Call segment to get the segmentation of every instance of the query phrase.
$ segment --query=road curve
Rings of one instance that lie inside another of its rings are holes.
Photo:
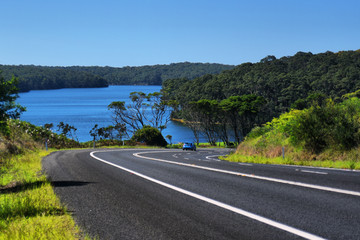
[[[74,216],[78,224],[89,234],[100,239],[304,239],[360,239],[360,176],[360,172],[290,166],[233,163],[218,160],[217,156],[226,154],[228,150],[222,149],[213,149],[193,151],[172,150],[109,149],[107,150],[84,150],[55,152],[43,159],[43,168],[53,184],[56,193]]]

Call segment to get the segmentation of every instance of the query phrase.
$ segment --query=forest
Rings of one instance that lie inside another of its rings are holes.
[[[207,74],[192,80],[187,78],[171,79],[164,81],[162,88],[168,99],[177,101],[178,105],[178,111],[174,111],[173,117],[178,118],[182,118],[180,109],[188,109],[189,103],[198,101],[204,99],[221,101],[232,96],[241,96],[250,94],[263,97],[266,101],[265,105],[259,113],[262,124],[270,120],[291,109],[291,105],[300,105],[310,95],[322,94],[326,97],[330,97],[336,101],[343,95],[347,93],[354,92],[360,88],[360,50],[355,51],[343,51],[335,53],[329,51],[324,53],[316,54],[301,52],[296,53],[294,56],[289,56],[278,59],[274,56],[267,56],[257,63],[245,63],[237,66],[233,69],[224,71],[219,74]]]
[[[109,85],[161,85],[164,80],[172,78],[185,78],[192,79],[207,74],[212,74],[219,73],[224,70],[232,69],[235,66],[230,65],[203,63],[193,63],[186,62],[182,63],[175,63],[167,65],[159,65],[135,67],[122,67],[124,68],[94,66],[90,67],[75,66],[69,67],[52,67],[28,65],[0,65],[0,70],[5,79],[11,79],[13,75],[19,79],[18,86],[20,92],[32,90],[58,89],[63,88],[76,88],[99,87],[106,87]]]
[[[193,79],[208,74],[216,74],[226,70],[232,69],[236,66],[220,64],[212,63],[197,63],[184,62],[180,63],[174,63],[167,65],[151,65],[136,67],[130,67],[128,66],[120,68],[110,67],[85,67],[77,66],[69,67],[69,69],[76,71],[82,71],[100,76],[106,79],[110,85],[161,85],[164,80],[178,78],[184,78]]]
[[[103,78],[99,76],[90,73],[74,71],[72,70],[59,67],[48,67],[28,65],[21,65],[17,66],[11,65],[0,65],[0,70],[2,74],[5,79],[11,79],[13,75],[14,77],[18,78],[18,86],[19,92],[24,92],[32,90],[58,89],[65,88],[80,88],[103,87],[107,87],[108,85],[107,81]]]

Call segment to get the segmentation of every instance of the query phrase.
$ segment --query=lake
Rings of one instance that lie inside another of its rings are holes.
[[[161,86],[110,86],[106,88],[84,88],[68,89],[46,90],[36,90],[24,93],[20,93],[16,102],[28,109],[22,114],[20,119],[31,123],[38,126],[41,126],[47,123],[54,123],[53,130],[58,130],[56,126],[60,122],[67,123],[77,128],[76,134],[80,142],[93,140],[89,133],[96,123],[101,127],[105,127],[114,124],[112,123],[111,112],[106,108],[112,101],[121,101],[130,102],[129,96],[131,92],[138,91],[149,93],[160,91]],[[172,135],[172,142],[175,143],[195,140],[191,130],[180,123],[171,121],[166,129],[162,132],[163,136]]]

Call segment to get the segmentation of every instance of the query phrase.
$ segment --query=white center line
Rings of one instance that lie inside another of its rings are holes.
[[[128,172],[138,176],[147,180],[184,194],[206,202],[233,212],[261,222],[279,229],[286,231],[304,238],[316,240],[325,239],[318,236],[292,227],[258,215],[232,206],[218,201],[189,191],[175,186],[161,181],[142,174],[126,168],[107,161],[95,156],[94,153],[101,151],[95,151],[90,153],[90,156],[97,160],[112,166]]]

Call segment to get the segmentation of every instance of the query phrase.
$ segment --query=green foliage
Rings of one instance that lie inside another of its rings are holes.
[[[19,78],[19,88],[20,92],[32,90],[70,88],[105,87],[109,84],[114,85],[161,85],[165,79],[174,78],[187,78],[192,79],[210,73],[219,73],[224,70],[234,68],[231,65],[194,63],[181,63],[166,65],[162,65],[135,67],[125,67],[121,68],[107,67],[83,67],[79,66],[67,67],[50,67],[27,65],[13,66],[15,65],[0,65],[0,70],[3,70],[5,77],[10,79],[13,74]]]
[[[76,128],[73,126],[68,124],[68,123],[61,122],[56,126],[58,127],[58,131],[60,131],[63,136],[67,137],[71,137],[74,141],[75,138],[77,142],[78,141],[76,135],[77,128]]]
[[[70,67],[71,70],[89,72],[87,73],[95,74],[104,78],[112,85],[161,85],[163,81],[167,79],[180,78],[194,79],[195,78],[207,74],[219,73],[225,70],[231,69],[235,66],[230,65],[203,63],[194,63],[184,62],[182,63],[173,63],[169,65],[155,65],[151,66],[129,67],[118,68],[110,67]]]
[[[130,135],[129,132],[134,132],[142,128],[146,125],[150,125],[155,128],[161,131],[167,127],[167,124],[170,120],[169,108],[171,108],[171,101],[165,100],[163,97],[163,93],[157,92],[146,94],[142,92],[131,92],[129,97],[131,101],[127,106],[124,101],[119,101],[113,102],[108,105],[108,110],[112,111],[112,116],[115,126],[120,126],[122,131],[121,135]]]
[[[172,145],[172,135],[167,135],[166,138],[167,139],[169,140],[170,145]]]
[[[42,152],[31,152],[18,156],[12,156],[6,165],[0,163],[0,170],[1,174],[0,183],[0,239],[78,239],[80,232],[73,220],[54,193],[51,184],[41,172],[41,159],[49,153]]]
[[[239,96],[232,96],[221,101],[205,99],[191,102],[183,107],[182,108],[182,112],[185,123],[193,132],[197,143],[199,142],[199,135],[201,134],[205,136],[210,145],[215,145],[218,139],[221,139],[228,147],[231,143],[229,137],[232,134],[235,138],[235,142],[239,143],[242,139],[258,122],[258,114],[264,105],[266,100],[262,97],[251,94],[247,95]]]
[[[334,99],[339,98],[344,94],[360,89],[360,51],[347,51],[335,53],[328,52],[317,54],[299,52],[293,56],[277,59],[272,56],[268,56],[258,63],[245,63],[237,66],[233,69],[224,71],[220,74],[206,75],[191,80],[178,78],[166,80],[163,84],[163,90],[167,92],[169,99],[176,100],[182,108],[192,101],[197,101],[201,99],[220,100],[227,99],[232,96],[239,96],[253,94],[260,96],[267,100],[266,106],[259,115],[260,120],[264,123],[281,114],[290,110],[290,106],[299,99],[305,99],[311,94],[315,93],[324,95]],[[300,107],[300,102],[296,108],[301,109],[309,107],[308,105]]]
[[[329,147],[341,150],[349,150],[359,145],[360,141],[360,134],[359,136],[360,126],[359,118],[360,110],[360,100],[357,98],[352,98],[340,104],[336,104],[329,100],[325,105],[321,106],[316,105],[311,107],[298,116],[296,125],[294,125],[291,137],[294,144],[298,144],[300,142],[304,142],[306,148],[316,153],[318,153]]]
[[[12,66],[14,65],[0,65],[0,70],[2,70],[6,78],[10,78],[14,74],[19,80],[19,91],[22,92],[33,90],[53,89],[68,88],[76,88],[99,87],[107,87],[108,85],[107,81],[103,78],[97,75],[85,72],[79,71],[75,71],[69,68],[61,67],[48,67],[28,65]]]
[[[0,133],[1,133],[6,136],[9,136],[10,132],[7,123],[7,119],[12,118],[18,118],[21,114],[22,112],[26,110],[25,108],[15,103],[16,98],[17,100],[18,94],[18,87],[17,89],[18,79],[14,77],[13,77],[9,80],[5,80],[2,76],[0,70]]]
[[[124,135],[126,134],[126,129],[125,125],[122,125],[118,124],[114,126],[110,125],[110,126],[98,128],[98,124],[95,124],[93,128],[90,130],[89,134],[93,137],[94,141],[98,139],[103,140],[107,139],[112,140],[121,140]]]
[[[349,151],[360,146],[360,99],[356,97],[346,99],[340,103],[335,103],[330,99],[318,101],[314,101],[312,106],[303,110],[291,110],[290,112],[282,114],[279,118],[274,118],[271,122],[260,128],[254,128],[247,138],[247,141],[254,141],[253,146],[262,146],[264,149],[270,146],[282,145],[287,145],[298,148],[303,148],[312,153],[318,154],[328,149],[340,151]]]
[[[3,142],[6,149],[1,153],[5,155],[10,154],[19,154],[24,152],[29,149],[32,150],[45,145],[45,141],[47,141],[48,147],[58,148],[63,148],[80,147],[80,143],[74,140],[68,138],[62,134],[58,134],[54,132],[49,128],[34,125],[24,121],[10,119],[7,123],[9,127],[9,135]]]
[[[150,146],[158,146],[165,147],[167,144],[166,140],[165,140],[160,131],[156,128],[146,125],[141,129],[137,130],[134,134],[131,139],[132,140],[136,142],[142,142]]]

